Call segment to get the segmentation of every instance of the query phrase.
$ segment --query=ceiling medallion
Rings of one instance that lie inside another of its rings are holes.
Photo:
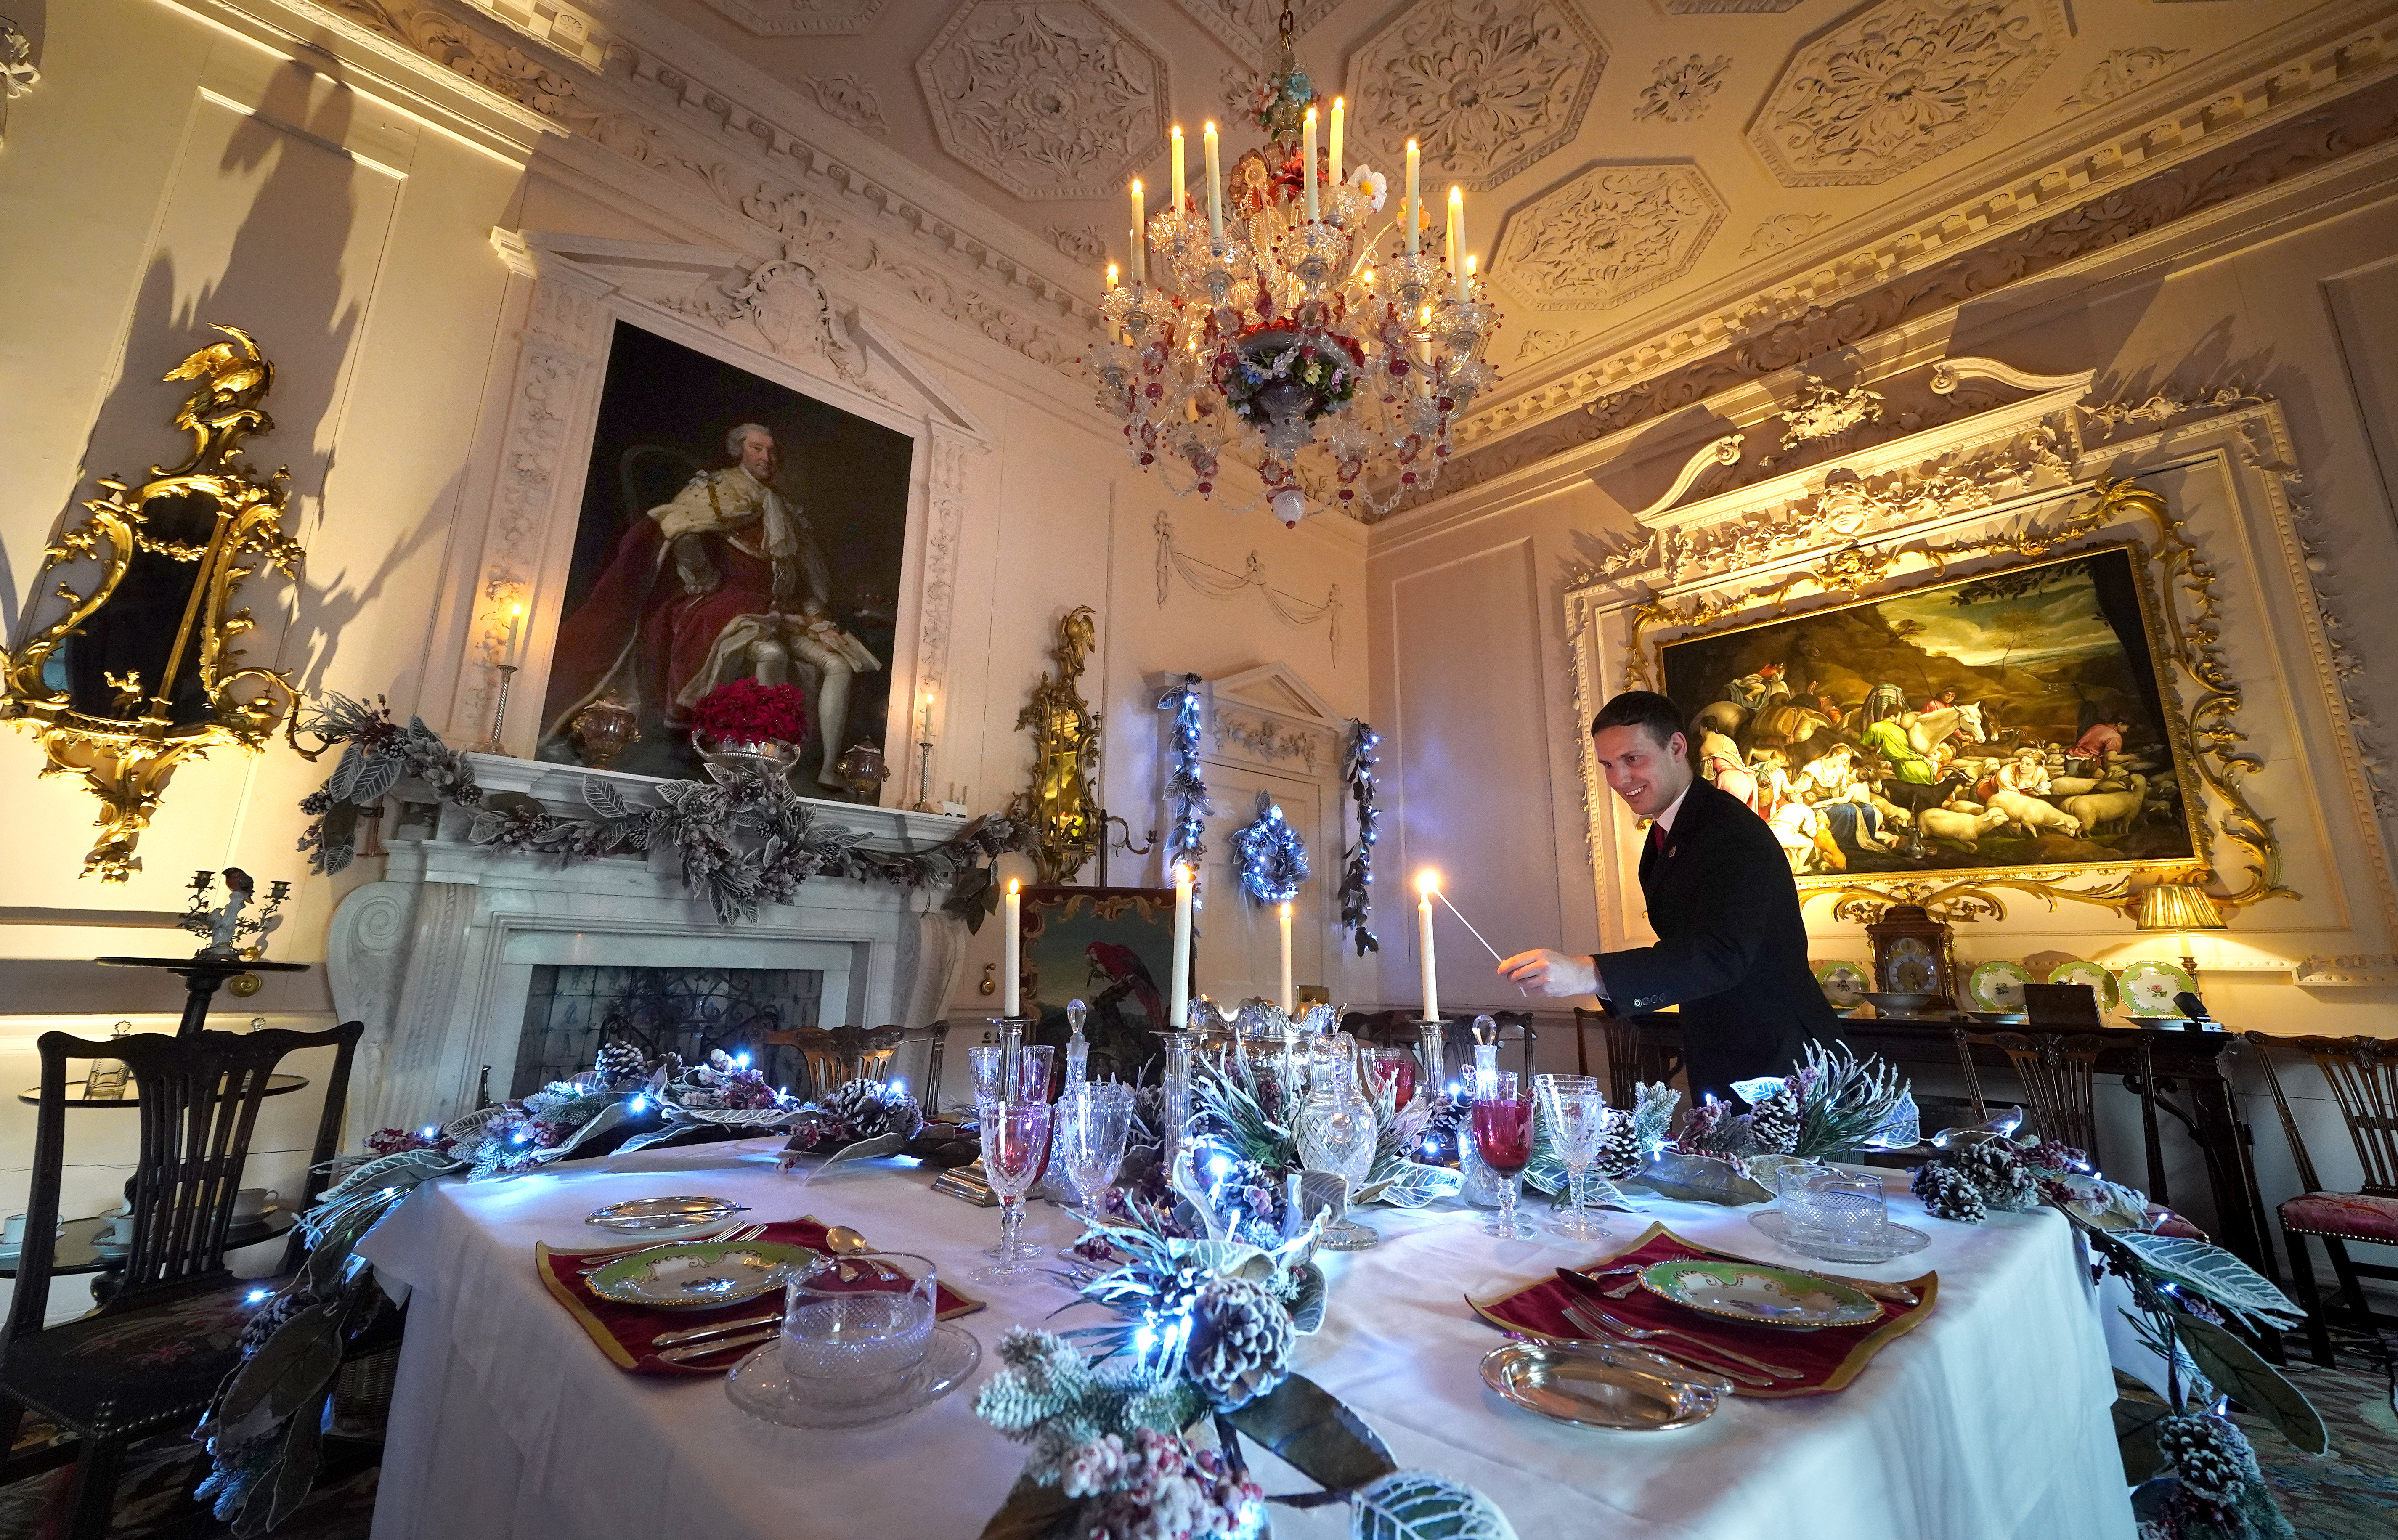
[[[1502,319],[1464,252],[1462,190],[1450,188],[1442,261],[1421,248],[1430,221],[1421,204],[1418,143],[1408,141],[1405,197],[1391,223],[1374,228],[1388,194],[1386,177],[1363,165],[1344,168],[1345,101],[1331,102],[1328,157],[1317,154],[1319,99],[1291,49],[1292,13],[1284,10],[1281,60],[1258,84],[1252,115],[1269,141],[1221,174],[1216,125],[1205,126],[1205,182],[1196,198],[1186,194],[1181,129],[1172,132],[1172,193],[1165,211],[1145,219],[1142,183],[1131,182],[1133,252],[1124,283],[1111,264],[1102,308],[1114,334],[1086,355],[1103,405],[1122,418],[1131,453],[1174,486],[1180,466],[1192,473],[1185,490],[1212,494],[1224,457],[1255,468],[1273,513],[1287,526],[1327,505],[1360,516],[1378,515],[1435,483],[1452,451],[1453,423],[1497,375],[1481,353]]]

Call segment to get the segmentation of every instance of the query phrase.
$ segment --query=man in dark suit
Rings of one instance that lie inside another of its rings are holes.
[[[1525,988],[1556,998],[1596,994],[1609,1013],[1644,1011],[1678,1004],[1691,1091],[1730,1099],[1733,1080],[1788,1072],[1809,1037],[1836,1037],[1836,1018],[1807,965],[1808,943],[1788,861],[1770,828],[1744,802],[1694,777],[1679,710],[1660,693],[1632,690],[1610,700],[1593,722],[1594,754],[1610,787],[1636,815],[1652,821],[1637,870],[1656,944],[1582,957],[1536,949],[1501,962],[1498,971]]]

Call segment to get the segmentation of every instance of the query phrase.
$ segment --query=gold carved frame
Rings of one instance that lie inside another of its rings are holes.
[[[233,591],[263,563],[296,581],[303,552],[280,525],[289,487],[286,468],[264,477],[238,458],[243,439],[274,427],[263,407],[275,368],[240,328],[219,325],[227,339],[193,353],[162,378],[199,382],[170,421],[195,439],[189,458],[175,467],[152,466],[152,478],[137,487],[101,477],[102,496],[82,502],[88,515],[46,548],[42,572],[84,558],[101,564],[98,581],[83,592],[61,580],[51,592],[65,612],[13,652],[0,647],[0,716],[36,731],[48,761],[41,773],[80,775],[101,804],[99,837],[84,864],[84,875],[122,883],[141,866],[135,850],[178,763],[224,744],[257,754],[289,716],[297,695],[285,672],[237,663],[236,638],[257,627],[249,609],[231,609]],[[46,667],[115,596],[138,552],[193,568],[188,590],[159,679],[142,679],[138,669],[104,676],[116,694],[109,714],[84,710],[45,679]],[[215,510],[205,540],[179,540],[152,529],[150,504],[164,501],[187,507],[200,499]],[[177,722],[177,694],[195,677],[207,706],[205,718]]]
[[[1812,568],[1736,595],[1710,595],[1680,607],[1654,598],[1629,608],[1623,689],[1655,689],[1662,673],[1662,641],[1650,642],[1650,632],[1670,628],[1676,640],[1720,635],[1884,598],[1945,581],[1949,562],[2001,553],[2033,560],[2119,548],[2131,550],[2174,762],[2184,789],[2184,812],[2196,859],[1995,868],[1953,877],[1800,875],[1800,901],[1832,893],[1835,919],[1871,921],[1891,903],[1920,904],[1952,922],[2004,917],[2000,890],[2031,893],[2054,910],[2061,899],[2122,910],[2136,902],[2135,877],[2206,883],[2216,877],[2210,824],[2247,855],[2243,887],[2210,895],[2226,911],[2297,893],[2282,883],[2282,853],[2270,819],[2257,813],[2241,783],[2263,767],[2235,723],[2243,694],[2223,659],[2215,569],[2202,560],[2163,496],[2129,479],[2099,479],[2094,504],[2057,522],[1947,542],[1925,539],[1839,548]],[[2153,546],[2136,539],[2082,540],[2128,516],[2145,517],[2155,530]],[[1898,584],[1869,594],[1909,554],[1928,562],[1932,583]],[[1791,611],[1792,602],[1829,592],[1849,596],[1841,604]],[[2189,794],[2192,773],[2220,804],[2212,819],[2202,797]]]

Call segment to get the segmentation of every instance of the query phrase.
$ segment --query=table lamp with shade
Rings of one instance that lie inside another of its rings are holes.
[[[2142,891],[2136,915],[2136,927],[2145,931],[2175,931],[2184,970],[2194,977],[2199,971],[2189,932],[2228,929],[2228,924],[2215,900],[2199,884],[2185,882],[2160,882]]]

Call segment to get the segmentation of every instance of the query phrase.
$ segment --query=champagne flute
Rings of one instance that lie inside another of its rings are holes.
[[[995,1101],[983,1107],[982,1131],[983,1156],[988,1181],[1001,1200],[1002,1220],[1001,1260],[972,1272],[974,1280],[989,1283],[1015,1283],[1039,1275],[1025,1264],[1017,1235],[1024,1214],[1025,1197],[1040,1171],[1050,1144],[1051,1106],[1038,1101]]]
[[[1590,1218],[1586,1207],[1586,1175],[1595,1162],[1607,1127],[1609,1112],[1596,1078],[1573,1075],[1544,1074],[1534,1077],[1541,1118],[1548,1125],[1552,1145],[1569,1172],[1570,1200],[1569,1215],[1549,1226],[1554,1233],[1582,1239],[1603,1238],[1611,1232]]]
[[[1501,1208],[1492,1220],[1480,1226],[1482,1233],[1504,1239],[1529,1239],[1536,1233],[1531,1226],[1519,1221],[1516,1213],[1520,1179],[1531,1158],[1534,1126],[1534,1103],[1522,1090],[1522,1077],[1516,1071],[1494,1071],[1478,1077],[1471,1117],[1476,1152],[1501,1183]]]

